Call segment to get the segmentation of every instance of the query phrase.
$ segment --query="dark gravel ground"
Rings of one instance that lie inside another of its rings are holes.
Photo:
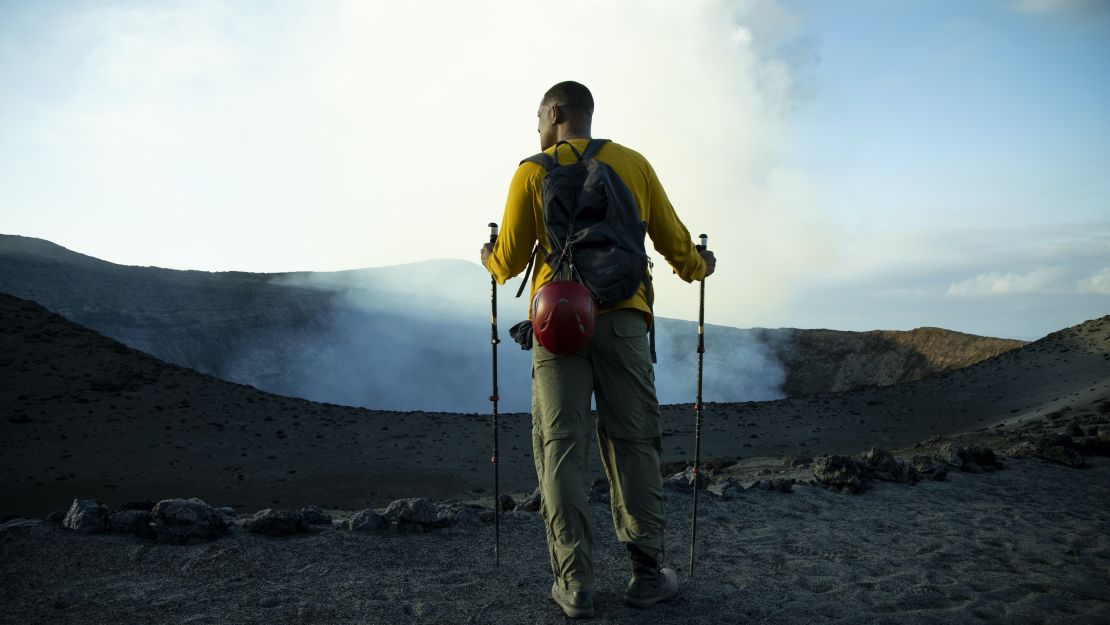
[[[700,510],[697,577],[687,578],[690,496],[667,491],[669,563],[679,569],[684,589],[676,599],[643,612],[623,606],[621,598],[628,574],[625,552],[614,540],[606,504],[594,504],[597,623],[823,623],[852,624],[1108,623],[1110,614],[1110,458],[1090,457],[1087,468],[1076,469],[1032,459],[1007,459],[1005,469],[985,474],[951,473],[946,481],[908,485],[880,482],[859,496],[796,484],[791,494],[750,489],[731,502],[703,496]],[[8,530],[0,534],[0,622],[13,624],[286,623],[563,623],[565,618],[546,595],[551,583],[539,515],[517,511],[503,516],[502,566],[493,566],[493,525],[415,534],[357,534],[335,527],[289,538],[269,538],[235,528],[227,537],[188,546],[162,545],[128,535],[81,535],[44,523],[30,530]]]

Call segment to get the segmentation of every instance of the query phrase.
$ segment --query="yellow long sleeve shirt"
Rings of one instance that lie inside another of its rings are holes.
[[[689,282],[703,279],[707,268],[704,261],[697,252],[688,231],[678,217],[654,171],[649,162],[638,152],[610,141],[598,150],[596,158],[610,165],[632,193],[640,212],[641,220],[647,223],[647,234],[655,248],[683,280]],[[542,205],[542,180],[547,171],[535,163],[525,162],[518,167],[512,179],[498,237],[485,266],[501,285],[525,269],[536,241],[540,241],[541,251],[533,272],[530,298],[540,286],[552,279],[553,271],[542,260],[551,249],[543,226]],[[634,296],[600,312],[623,308],[635,308],[650,314],[645,286],[641,285]],[[561,145],[557,151],[559,164],[572,164],[576,158],[569,148]],[[568,142],[580,153],[584,152],[589,139],[572,139]],[[552,156],[555,148],[548,148],[545,152]]]

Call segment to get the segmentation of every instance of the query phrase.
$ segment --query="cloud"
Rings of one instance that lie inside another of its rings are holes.
[[[1089,293],[1105,295],[1110,295],[1110,267],[1104,267],[1094,274],[1077,282],[1077,290],[1082,293]]]
[[[1023,294],[1058,290],[1062,278],[1066,272],[1063,267],[1039,267],[1027,273],[1005,273],[993,272],[981,274],[960,282],[954,283],[947,288],[946,296],[989,296]]]
[[[649,158],[691,235],[707,232],[720,260],[706,314],[715,322],[744,325],[787,309],[796,281],[817,271],[838,249],[820,189],[810,175],[786,161],[792,115],[810,96],[818,58],[801,13],[783,3],[707,0],[696,3],[568,0],[558,11],[591,16],[556,38],[539,37],[551,18],[550,6],[532,1],[387,3],[355,2],[226,3],[207,1],[160,4],[125,2],[57,13],[47,20],[51,35],[27,56],[49,58],[58,49],[67,53],[51,67],[52,94],[28,105],[18,133],[0,153],[0,204],[22,207],[12,231],[32,233],[116,262],[207,270],[275,271],[352,269],[444,258],[475,260],[488,221],[499,221],[516,162],[537,150],[534,110],[543,91],[558,80],[579,79],[593,90],[597,104],[593,132],[634,148]],[[656,254],[658,313],[686,319],[696,314],[696,289],[676,279]]]

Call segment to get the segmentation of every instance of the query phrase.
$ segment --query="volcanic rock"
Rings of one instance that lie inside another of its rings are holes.
[[[30,533],[41,527],[45,521],[18,517],[0,524],[0,535],[8,533]]]
[[[464,504],[455,504],[438,510],[436,527],[455,527],[461,529],[471,529],[480,526],[482,523],[478,510],[473,506]]]
[[[693,492],[694,484],[695,484],[693,471],[691,467],[687,467],[684,471],[675,474],[663,482],[664,488],[670,489],[678,492],[689,493]],[[697,475],[697,482],[699,490],[704,490],[708,488],[709,484],[709,478],[700,471]]]
[[[151,512],[151,525],[157,541],[174,544],[183,544],[193,538],[207,539],[215,537],[226,531],[227,524],[221,515],[203,501],[197,498],[188,499],[167,499],[159,501]]]
[[[396,500],[390,503],[385,512],[384,516],[387,521],[398,523],[429,524],[435,524],[437,517],[437,509],[431,501],[425,498],[409,498]]]
[[[730,500],[738,498],[741,496],[744,490],[743,486],[737,481],[733,479],[730,479],[721,490],[721,500]]]
[[[367,509],[358,512],[351,516],[346,526],[352,531],[367,532],[372,532],[382,529],[387,523],[385,519],[374,511],[375,510]]]
[[[299,513],[286,509],[272,509],[268,508],[259,511],[245,521],[243,525],[250,532],[273,536],[286,536],[306,531],[307,527]]]
[[[154,533],[150,524],[150,513],[142,510],[120,510],[110,514],[109,519],[109,525],[111,530],[116,532],[133,534],[144,537],[153,537]]]
[[[333,521],[332,517],[324,512],[317,506],[311,505],[301,509],[300,512],[301,517],[307,525],[331,525]]]
[[[540,510],[542,503],[542,495],[538,486],[533,492],[520,506],[523,509],[531,512],[535,512]]]
[[[814,460],[812,469],[814,477],[818,482],[830,487],[857,493],[864,491],[864,485],[861,478],[863,473],[862,468],[856,461],[848,457],[839,455],[820,456]]]
[[[107,507],[94,500],[84,500],[75,498],[62,523],[65,528],[87,534],[102,532],[109,530],[109,516]]]
[[[1077,451],[1071,448],[1057,445],[1042,449],[1038,455],[1038,457],[1061,464],[1077,468],[1081,468],[1085,466],[1086,462],[1083,456]]]
[[[914,469],[921,475],[935,481],[943,481],[947,476],[949,469],[947,464],[939,462],[931,455],[916,455],[911,458],[911,463]]]
[[[514,499],[508,494],[501,494],[498,500],[498,505],[501,511],[511,511],[515,509],[517,505]]]

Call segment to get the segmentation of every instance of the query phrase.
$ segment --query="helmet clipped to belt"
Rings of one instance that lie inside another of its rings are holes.
[[[533,297],[531,311],[533,334],[542,346],[552,354],[563,355],[579,352],[588,346],[593,334],[597,313],[594,297],[586,286],[576,281],[570,280],[555,280],[545,284],[538,289]]]

